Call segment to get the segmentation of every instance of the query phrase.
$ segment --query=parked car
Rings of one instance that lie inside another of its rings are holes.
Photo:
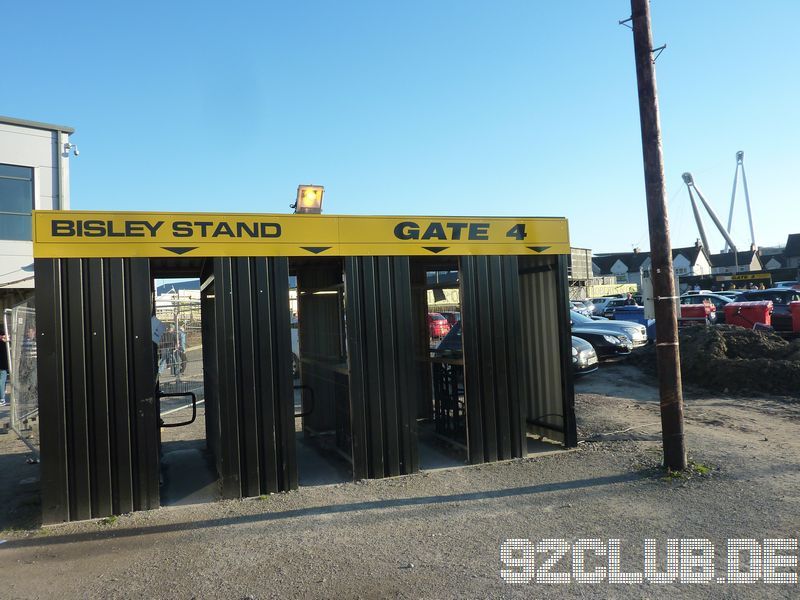
[[[593,346],[597,355],[598,359],[606,359],[629,355],[633,349],[633,343],[627,335],[606,330],[600,329],[594,329],[590,327],[573,326],[572,331],[572,335],[588,342]]]
[[[447,320],[451,328],[458,322],[460,322],[461,318],[461,312],[456,312],[440,311],[439,313]]]
[[[612,320],[614,316],[614,310],[619,307],[628,305],[627,302],[627,298],[612,298],[605,306],[602,315],[603,316]]]
[[[612,299],[611,297],[603,297],[599,298],[592,298],[591,301],[594,307],[593,314],[597,316],[602,316],[606,306]]]
[[[447,319],[441,313],[428,313],[427,318],[430,338],[443,338],[451,331],[451,326]]]
[[[576,327],[580,328],[604,331],[610,334],[627,336],[632,343],[634,348],[646,345],[648,340],[647,331],[645,326],[635,322],[629,321],[598,319],[589,318],[572,311],[570,315],[571,323],[574,332]]]
[[[785,287],[762,290],[745,291],[738,296],[737,301],[743,302],[758,301],[773,301],[773,311],[771,319],[772,326],[775,330],[782,331],[792,331],[792,320],[790,308],[790,302],[796,301],[800,301],[800,290]]]
[[[723,291],[713,292],[716,294],[722,296],[728,297],[734,300],[742,293],[742,290],[726,290],[728,291]]]
[[[782,281],[776,282],[773,287],[778,288],[785,288],[800,289],[800,281],[794,280],[789,281]]]
[[[579,313],[587,316],[591,314],[591,310],[584,304],[580,301],[570,301],[570,308],[575,311]]]
[[[680,305],[692,305],[703,304],[707,302],[711,303],[715,308],[715,315],[716,323],[725,323],[724,306],[732,301],[731,298],[714,293],[706,293],[698,292],[690,293],[688,292],[680,297]]]
[[[593,303],[592,300],[588,299],[584,299],[579,301],[586,307],[587,311],[586,313],[588,317],[595,313],[594,312],[594,308],[595,308]]]
[[[572,336],[572,346],[571,353],[573,372],[575,376],[584,375],[596,371],[598,367],[598,359],[597,354],[593,346],[588,342],[576,336]],[[450,331],[440,343],[434,351],[436,355],[446,357],[458,357],[462,356],[462,346],[461,323],[460,320],[452,327]]]
[[[596,351],[592,345],[587,341],[579,337],[572,336],[572,359],[573,375],[580,376],[596,371],[599,363]]]

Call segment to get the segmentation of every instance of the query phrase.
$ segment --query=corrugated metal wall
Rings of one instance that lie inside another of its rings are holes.
[[[563,442],[568,446],[576,445],[576,432],[571,364],[571,337],[569,331],[568,300],[568,288],[566,270],[566,256],[532,256],[519,258],[519,283],[521,302],[521,335],[524,359],[520,373],[524,374],[527,401],[525,408],[528,432]]]
[[[148,259],[36,259],[37,352],[38,356],[43,522],[50,523],[99,517],[159,507],[159,468],[153,344],[151,338],[151,279]]]
[[[408,257],[346,257],[345,265],[346,316],[350,379],[350,398],[354,475],[356,479],[381,477],[412,473],[418,470],[416,430],[416,406],[419,393],[418,380],[415,374],[410,270]]]
[[[155,397],[155,356],[151,336],[152,286],[149,259],[37,259],[37,324],[44,522],[50,523],[116,514],[159,506],[158,418]],[[567,257],[460,257],[462,308],[469,461],[475,463],[525,456],[525,420],[530,431],[561,439],[568,446],[576,444],[567,305]],[[213,258],[207,263],[203,276],[204,359],[208,444],[216,458],[224,497],[234,498],[297,488],[287,258]],[[423,393],[414,352],[422,304],[413,310],[409,257],[348,257],[344,259],[348,363],[340,374],[349,390],[348,420],[355,478],[375,478],[417,472],[416,412]]]
[[[213,316],[204,314],[202,318],[211,322],[204,345],[213,343],[214,351],[205,355],[206,391],[210,402],[218,404],[212,418],[218,421],[213,427],[218,436],[211,445],[215,450],[223,497],[232,499],[298,488],[295,449],[293,385],[291,371],[291,346],[289,313],[288,260],[284,258],[214,258],[212,263],[213,277],[213,299],[206,293],[204,308],[213,311]]]
[[[481,256],[460,257],[460,262],[465,392],[467,408],[467,436],[469,461],[474,464],[525,456],[527,452],[524,435],[523,393],[522,366],[520,327],[520,299],[518,285],[517,257]]]

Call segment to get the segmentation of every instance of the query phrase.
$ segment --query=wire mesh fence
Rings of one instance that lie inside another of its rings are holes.
[[[3,314],[4,328],[8,336],[8,340],[2,349],[7,355],[9,365],[8,378],[10,385],[10,395],[9,416],[10,426],[35,454],[39,452],[39,437],[37,367],[36,316],[33,300],[31,299],[10,309],[6,309]]]
[[[203,397],[203,374],[201,318],[200,303],[198,299],[180,297],[167,299],[162,296],[156,300],[156,317],[166,326],[158,344],[158,374],[160,391],[164,393],[194,393],[200,401]]]

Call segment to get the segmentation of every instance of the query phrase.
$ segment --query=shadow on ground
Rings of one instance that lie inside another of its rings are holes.
[[[47,546],[59,544],[166,533],[253,523],[263,523],[282,520],[366,511],[411,507],[425,505],[468,502],[530,495],[569,490],[576,490],[627,483],[652,478],[654,469],[644,469],[624,474],[495,490],[446,495],[428,496],[350,503],[346,504],[310,507],[279,512],[273,512],[173,523],[143,527],[112,529],[100,532],[95,531],[15,540],[9,540],[4,547],[8,548]]]
[[[26,530],[41,527],[40,474],[40,464],[27,462],[33,456],[25,444],[19,440],[14,432],[8,429],[3,429],[0,435],[0,530]]]

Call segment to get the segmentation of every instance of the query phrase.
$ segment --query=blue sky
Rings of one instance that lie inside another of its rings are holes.
[[[290,2],[6,3],[0,25],[0,45],[4,58],[0,114],[71,125],[82,154],[71,162],[72,205],[74,209],[287,212],[299,182],[326,185],[326,213],[362,214],[523,215],[569,217],[572,244],[607,252],[648,245],[631,31],[616,24],[631,12],[628,1],[563,2],[511,1],[296,1]],[[726,222],[737,149],[744,152],[759,245],[783,244],[788,233],[800,231],[800,201],[795,172],[799,151],[797,24],[800,20],[800,1],[654,1],[654,43],[669,45],[657,63],[673,246],[693,244],[697,235],[681,173],[692,170],[700,187]],[[739,189],[733,235],[740,247],[750,244],[742,193]],[[721,250],[723,239],[714,232],[710,242]]]

